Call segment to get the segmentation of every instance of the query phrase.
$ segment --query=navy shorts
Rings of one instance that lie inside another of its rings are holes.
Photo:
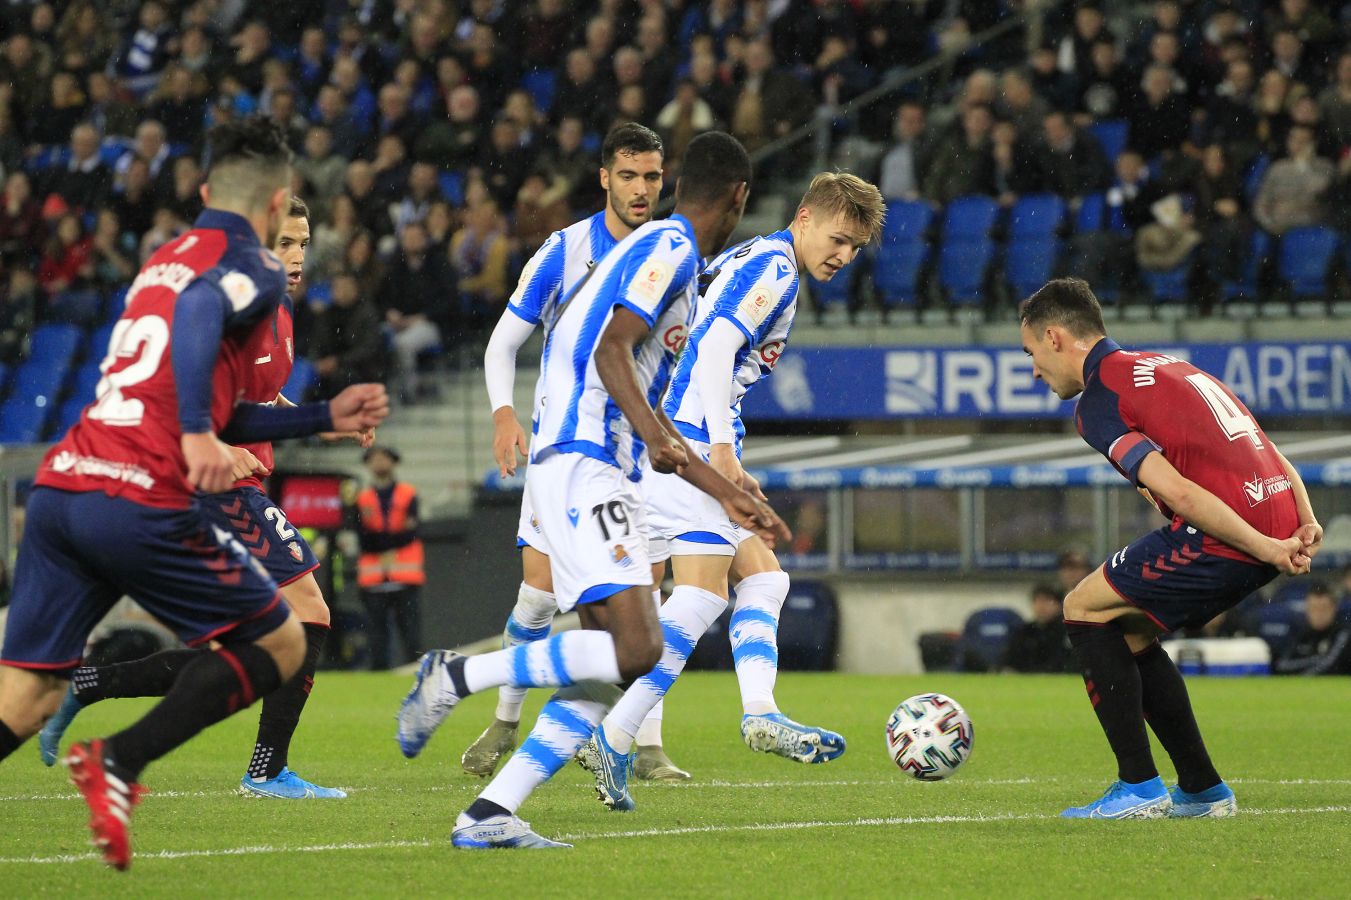
[[[1167,632],[1186,627],[1199,627],[1240,602],[1275,578],[1279,570],[1269,565],[1248,563],[1209,553],[1203,549],[1204,534],[1188,526],[1174,527],[1170,525],[1145,535],[1114,555],[1104,567],[1104,574],[1110,586],[1126,601],[1137,608]]]
[[[282,626],[289,613],[271,576],[229,533],[210,524],[196,505],[184,511],[154,508],[95,492],[69,492],[41,486],[30,493],[0,663],[63,674],[80,664],[88,634],[123,595],[129,595],[191,647],[212,640],[253,641]]]
[[[200,498],[202,509],[210,522],[230,531],[263,566],[278,585],[284,587],[318,568],[320,564],[305,539],[287,521],[281,510],[262,491],[252,487],[247,487]]]

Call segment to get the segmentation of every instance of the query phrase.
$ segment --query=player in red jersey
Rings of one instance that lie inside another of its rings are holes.
[[[209,523],[195,494],[221,492],[233,484],[234,457],[223,440],[273,440],[335,430],[350,431],[377,425],[389,411],[381,385],[356,385],[328,403],[282,409],[237,402],[246,366],[248,330],[267,320],[286,291],[284,268],[270,249],[289,203],[290,153],[278,128],[261,120],[219,127],[211,135],[212,166],[204,196],[207,207],[190,231],[153,255],[131,285],[126,312],[114,328],[96,400],[42,462],[29,501],[0,666],[0,760],[12,753],[57,707],[90,630],[121,595],[129,594],[192,646],[218,641],[219,650],[197,655],[182,671],[163,700],[134,725],[108,738],[74,745],[65,761],[91,810],[90,829],[107,862],[121,869],[130,864],[129,816],[142,791],[136,781],[143,769],[204,729],[273,691],[298,670],[305,652],[304,633],[266,572],[228,531]]]
[[[1145,495],[1171,523],[1121,549],[1069,593],[1063,606],[1067,629],[1091,701],[1118,762],[1118,779],[1098,801],[1062,812],[1068,818],[1132,818],[1228,816],[1237,810],[1234,794],[1215,771],[1199,732],[1182,677],[1156,638],[1162,633],[1207,622],[1281,574],[1303,574],[1320,548],[1323,536],[1302,480],[1238,398],[1218,380],[1178,358],[1159,353],[1125,351],[1107,337],[1099,303],[1082,279],[1057,279],[1033,294],[1021,307],[1021,340],[1037,375],[1063,400],[1079,395],[1075,420],[1080,434]],[[1146,730],[1146,720],[1175,764],[1179,784],[1167,790],[1154,765]]]
[[[330,622],[329,610],[313,573],[319,563],[302,535],[290,526],[284,514],[263,492],[261,479],[273,468],[273,447],[269,441],[233,448],[236,482],[230,491],[201,497],[203,509],[213,523],[233,533],[270,574],[305,630],[307,648],[300,672],[263,700],[258,734],[250,764],[240,783],[241,794],[286,799],[339,799],[347,796],[342,790],[315,785],[296,774],[287,766],[290,743],[309,695]],[[300,198],[292,198],[289,211],[280,228],[276,249],[287,276],[287,296],[278,306],[270,323],[252,328],[243,349],[242,401],[292,405],[280,392],[291,374],[293,362],[293,298],[299,286],[310,233],[308,208]],[[46,765],[56,764],[61,738],[78,712],[86,706],[108,698],[165,696],[180,672],[195,656],[209,649],[168,650],[142,659],[105,666],[76,668],[65,700],[39,734],[39,750]],[[374,438],[370,430],[348,435],[367,447]]]

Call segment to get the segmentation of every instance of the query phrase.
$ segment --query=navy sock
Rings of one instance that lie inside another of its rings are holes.
[[[504,815],[511,816],[511,811],[493,802],[478,797],[464,813],[470,818],[479,821],[493,816]]]
[[[1218,785],[1221,779],[1209,756],[1195,719],[1184,680],[1176,666],[1161,645],[1156,642],[1134,657],[1141,677],[1143,710],[1149,725],[1169,755],[1177,772],[1179,787],[1187,793],[1198,793]]]
[[[329,626],[316,623],[303,623],[307,641],[307,652],[300,670],[286,683],[263,699],[255,748],[247,772],[250,777],[257,779],[275,779],[288,764],[289,746],[312,688],[315,674],[329,630]]]
[[[23,742],[12,730],[9,726],[0,720],[0,760],[4,759],[14,752]]]
[[[1153,761],[1144,718],[1140,672],[1123,634],[1115,624],[1097,624],[1066,621],[1067,632],[1091,702],[1118,763],[1118,779],[1133,784],[1157,777],[1158,773]]]
[[[96,667],[82,666],[72,672],[72,689],[77,700],[85,706],[108,698],[166,696],[183,668],[200,655],[209,651],[202,649],[177,649],[164,651],[136,660]]]

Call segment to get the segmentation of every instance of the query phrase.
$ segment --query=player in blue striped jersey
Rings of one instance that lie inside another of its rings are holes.
[[[695,138],[687,148],[672,219],[643,225],[604,257],[556,317],[546,344],[543,377],[527,490],[548,552],[559,609],[578,607],[585,629],[492,653],[467,658],[444,650],[425,654],[414,685],[399,712],[398,740],[405,755],[415,757],[464,695],[503,685],[563,687],[545,706],[531,734],[475,802],[457,820],[451,843],[462,848],[567,846],[541,838],[514,814],[525,798],[562,767],[588,738],[606,709],[584,682],[620,683],[649,673],[661,657],[664,635],[652,602],[649,560],[635,481],[630,476],[636,453],[647,452],[653,472],[677,473],[718,498],[730,516],[772,542],[789,534],[767,505],[690,454],[682,437],[652,403],[647,387],[662,380],[684,338],[701,257],[718,252],[743,213],[751,168],[745,150],[731,135],[714,131]]]
[[[696,642],[727,605],[729,575],[736,583],[737,602],[729,630],[743,704],[742,737],[751,748],[806,763],[828,762],[845,752],[845,739],[832,731],[802,725],[782,715],[775,701],[778,620],[790,585],[770,546],[735,523],[718,504],[674,476],[644,473],[645,512],[649,528],[670,555],[676,587],[659,615],[667,640],[660,664],[628,689],[582,752],[583,761],[596,777],[599,799],[614,810],[634,808],[627,790],[628,759],[640,721],[676,680]],[[796,310],[800,271],[826,282],[854,259],[860,248],[879,234],[885,205],[878,188],[850,174],[822,173],[813,180],[788,228],[726,250],[708,268],[689,338],[662,406],[692,450],[728,479],[756,488],[739,463],[744,428],[740,416],[741,399],[756,383],[769,376],[785,348]]]
[[[600,183],[606,194],[605,209],[551,235],[527,263],[506,309],[492,334],[485,355],[485,374],[494,423],[494,457],[504,478],[517,471],[517,451],[528,454],[527,440],[513,409],[516,355],[538,326],[548,331],[566,298],[615,244],[651,219],[662,188],[663,148],[659,135],[642,125],[630,122],[612,129],[602,145]],[[504,648],[547,638],[557,609],[548,554],[544,552],[528,497],[523,499],[516,543],[521,552],[523,579],[503,633]],[[502,686],[493,723],[465,750],[461,760],[464,771],[484,778],[492,774],[503,757],[517,747],[517,732],[526,689]],[[682,780],[690,777],[667,758],[660,737],[661,708],[656,707],[644,727],[635,772],[652,780]],[[653,584],[660,583],[662,572],[653,574]],[[539,413],[537,402],[531,419]]]

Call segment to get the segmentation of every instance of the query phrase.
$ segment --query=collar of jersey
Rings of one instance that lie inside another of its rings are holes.
[[[248,243],[261,246],[256,233],[249,221],[239,214],[222,210],[209,208],[203,210],[194,222],[194,228],[214,229],[224,231]]]
[[[785,228],[766,236],[766,239],[771,240],[777,239],[781,241],[786,245],[788,255],[794,267],[797,268],[796,250],[792,233],[789,228]]]
[[[1103,359],[1107,355],[1121,349],[1120,345],[1108,337],[1104,337],[1092,347],[1085,361],[1084,372],[1085,382],[1095,375]]]

